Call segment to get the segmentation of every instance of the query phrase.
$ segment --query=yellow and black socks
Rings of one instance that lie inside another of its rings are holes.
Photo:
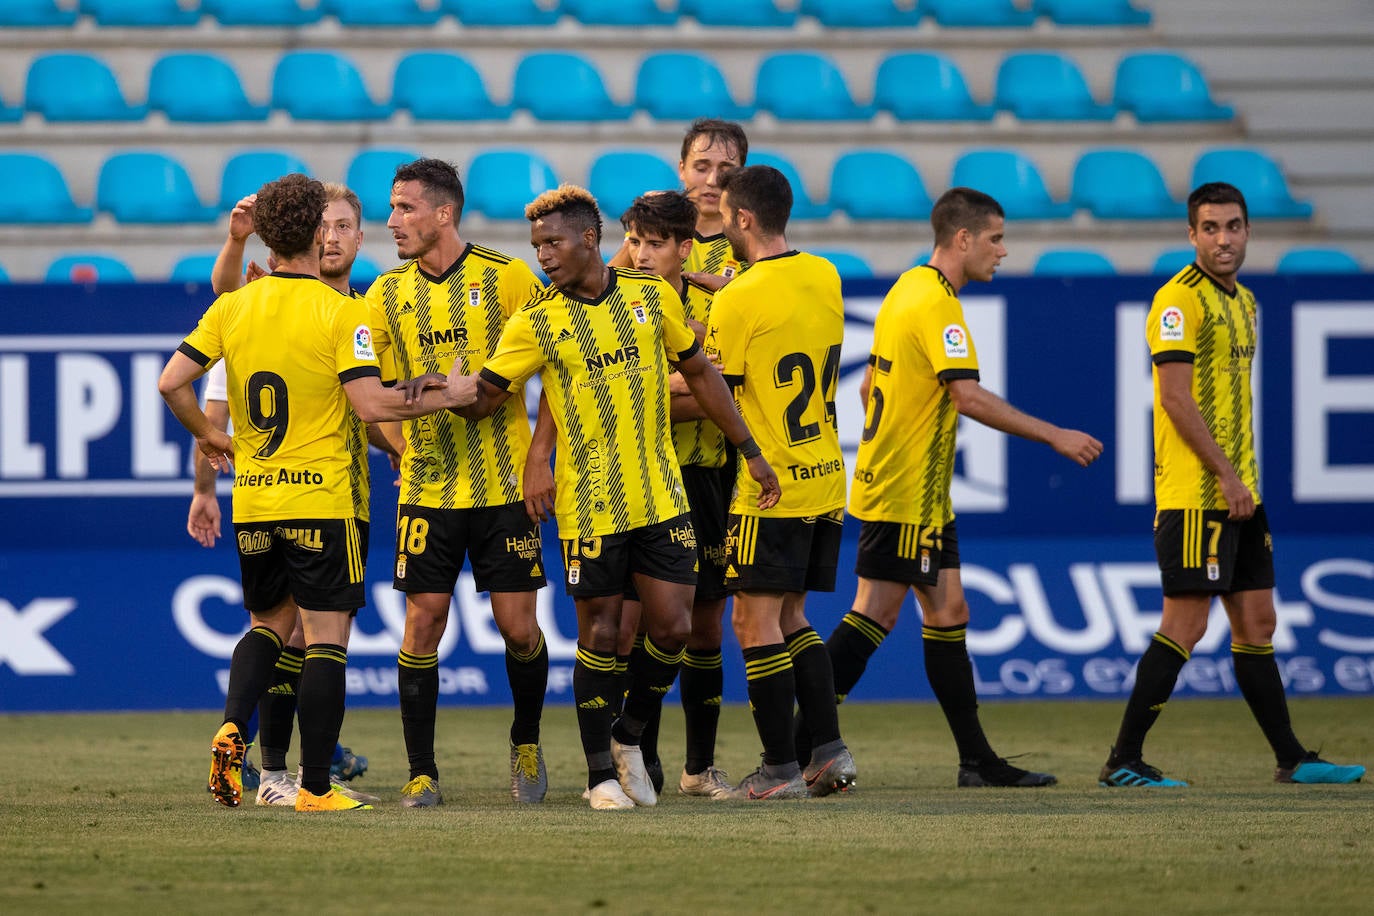
[[[654,722],[652,756],[649,750],[644,750],[645,759],[657,760],[657,722],[661,714],[662,702],[676,678],[684,652],[681,646],[670,652],[656,645],[647,635],[636,643],[629,665],[629,687],[622,716],[616,723],[614,736],[619,743],[644,747],[643,740],[648,723]]]
[[[299,685],[298,707],[301,742],[301,787],[317,796],[330,792],[330,763],[343,721],[345,707],[347,654],[345,647],[333,644],[319,643],[307,647]]]
[[[680,691],[686,726],[686,773],[693,775],[699,774],[714,764],[714,752],[721,710],[723,687],[723,664],[719,646],[708,650],[688,650],[684,653],[680,676]]]
[[[508,646],[505,657],[506,669],[513,700],[513,721],[510,733],[510,742],[515,745],[539,743],[542,711],[547,690],[549,667],[549,656],[544,638],[541,631],[535,649],[528,653],[520,653]]]
[[[404,738],[408,755],[411,780],[423,774],[438,779],[438,774],[434,751],[436,711],[439,688],[438,654],[415,655],[402,650],[398,656],[398,688]]]
[[[785,644],[779,643],[743,649],[750,706],[763,747],[763,761],[765,765],[778,766],[795,762],[792,717],[792,708],[795,697],[795,678],[792,660]]]
[[[1155,633],[1150,644],[1138,663],[1135,684],[1127,703],[1118,735],[1108,762],[1113,765],[1142,759],[1144,739],[1170,697],[1182,668],[1191,653],[1163,634]]]
[[[1293,733],[1282,681],[1275,658],[1272,644],[1260,646],[1232,643],[1231,649],[1237,684],[1253,715],[1275,753],[1277,765],[1281,768],[1294,768],[1307,752]]]
[[[573,690],[581,739],[588,767],[588,789],[610,779],[616,779],[616,772],[610,751],[612,714],[612,703],[620,685],[616,672],[617,661],[615,654],[596,652],[578,643],[573,674]]]
[[[972,666],[966,647],[966,624],[952,627],[922,626],[923,651],[927,678],[947,720],[957,746],[961,763],[976,764],[997,759],[983,732],[977,711],[978,706]]]
[[[283,645],[281,638],[268,627],[254,626],[237,642],[231,658],[229,683],[226,693],[224,721],[233,723],[242,733],[262,695],[272,681],[274,669]]]
[[[286,760],[292,737],[297,710],[297,697],[305,651],[291,646],[282,648],[273,673],[273,681],[259,702],[260,735],[259,742],[263,770],[280,771],[287,768]]]
[[[840,736],[837,709],[835,684],[828,651],[816,631],[808,626],[785,636],[785,643],[793,662],[796,697],[800,716],[805,722],[813,748],[839,740]]]
[[[833,674],[837,704],[843,703],[849,693],[860,680],[872,655],[888,635],[888,631],[870,618],[851,610],[838,623],[826,643]],[[812,745],[810,730],[800,710],[795,721],[798,761],[804,764],[809,762]]]

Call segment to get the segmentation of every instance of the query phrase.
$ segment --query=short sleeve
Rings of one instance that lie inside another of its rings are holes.
[[[372,330],[372,347],[380,367],[382,380],[389,384],[396,382],[398,374],[396,369],[389,324],[382,301],[382,282],[374,282],[365,297],[368,310],[368,321]]]
[[[225,306],[225,296],[221,296],[216,299],[202,316],[196,327],[183,341],[178,350],[203,367],[208,367],[223,356],[222,325]]]
[[[500,284],[500,303],[503,311],[508,318],[527,305],[533,297],[544,288],[527,264],[518,258],[513,258],[501,273]]]
[[[663,322],[662,332],[665,348],[671,359],[675,363],[691,357],[699,348],[695,334],[686,322],[685,308],[681,298],[666,281],[659,280],[658,285],[659,289]]]
[[[747,315],[733,286],[725,286],[716,295],[711,306],[704,347],[708,354],[719,359],[721,363],[721,373],[730,387],[737,387],[743,383],[745,368],[745,346],[730,346],[729,342],[747,341],[749,332]]]
[[[1195,354],[1200,313],[1196,296],[1188,288],[1170,282],[1160,289],[1153,301],[1146,323],[1146,335],[1152,358],[1155,363],[1177,361],[1192,362]]]
[[[493,356],[485,362],[480,376],[505,391],[514,391],[545,364],[545,356],[536,339],[529,310],[515,312],[506,323]]]
[[[332,342],[335,356],[336,371],[341,382],[346,383],[355,379],[370,376],[380,376],[380,370],[373,343],[373,329],[369,319],[370,313],[369,307],[365,301],[346,297],[338,304],[333,329],[334,338]]]
[[[960,302],[952,296],[945,296],[931,303],[926,314],[922,316],[917,332],[919,344],[927,355],[936,376],[943,382],[964,378],[978,379],[979,373],[976,351]]]

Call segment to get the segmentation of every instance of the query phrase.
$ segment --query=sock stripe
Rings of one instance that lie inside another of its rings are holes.
[[[612,655],[604,655],[585,648],[579,645],[576,650],[576,661],[589,670],[605,673],[614,673],[617,667],[616,657]]]
[[[420,655],[409,654],[403,650],[398,655],[398,664],[403,667],[419,670],[438,668],[438,654]]]
[[[1190,658],[1190,653],[1174,641],[1160,633],[1156,632],[1153,636],[1153,640],[1160,643],[1175,652],[1186,661]]]
[[[880,645],[888,634],[883,628],[865,616],[854,611],[850,611],[842,618],[841,625],[847,625],[856,630],[873,643],[875,647]]]
[[[814,629],[807,628],[792,635],[787,642],[787,648],[790,655],[795,656],[806,650],[815,646],[824,646],[824,643]]]
[[[324,659],[334,661],[343,665],[347,665],[347,655],[346,651],[334,646],[311,646],[306,649],[305,660]]]
[[[793,667],[790,653],[784,652],[775,655],[759,659],[746,661],[746,680],[756,680],[780,673]]]
[[[276,669],[287,675],[298,675],[301,671],[304,658],[304,654],[297,654],[289,649],[283,649],[282,654],[280,655],[276,664]]]
[[[528,663],[533,661],[545,650],[545,639],[541,630],[536,646],[530,653],[521,653],[507,646],[507,653],[516,661],[520,663]]]
[[[643,641],[643,650],[653,659],[665,665],[676,666],[681,663],[685,650],[681,647],[674,653],[668,653],[656,646],[649,638],[645,637]]]
[[[953,643],[966,641],[966,626],[960,626],[944,628],[938,627],[922,626],[922,638],[926,640]]]
[[[269,638],[274,644],[279,651],[283,647],[283,640],[274,631],[267,627],[260,626],[256,626],[251,628],[250,632],[254,632]]]
[[[695,653],[690,650],[685,650],[682,662],[684,666],[698,670],[708,671],[723,667],[723,657],[719,650],[709,654]]]
[[[1260,645],[1256,645],[1237,643],[1233,642],[1230,647],[1232,654],[1240,654],[1262,656],[1272,656],[1274,653],[1274,648],[1272,644]]]
[[[629,661],[628,657],[617,656],[612,669],[613,673],[617,675],[623,675],[628,671]]]

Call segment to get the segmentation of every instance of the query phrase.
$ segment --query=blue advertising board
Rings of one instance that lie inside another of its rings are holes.
[[[0,711],[209,708],[221,705],[230,654],[246,623],[232,544],[203,549],[184,530],[191,483],[191,443],[161,402],[156,384],[162,365],[212,297],[204,287],[169,285],[66,287],[0,285],[0,692]],[[1037,445],[962,421],[955,487],[965,585],[972,611],[968,640],[983,698],[1117,697],[1130,690],[1133,665],[1157,625],[1161,602],[1151,540],[1151,387],[1143,321],[1159,278],[1001,279],[963,291],[985,385],[1034,415],[1091,432],[1107,445],[1102,460],[1084,470]],[[1256,381],[1263,497],[1275,533],[1279,624],[1274,643],[1290,690],[1298,694],[1374,694],[1374,285],[1367,276],[1291,278],[1248,277],[1262,307]],[[390,586],[395,490],[387,463],[375,454],[368,598],[350,641],[350,704],[392,706],[405,602]],[[441,702],[507,704],[502,643],[485,601],[465,575],[457,590],[441,652]],[[858,390],[885,281],[857,281],[846,285],[847,335],[837,404],[850,469],[863,422]],[[928,699],[914,601],[853,695],[858,699]],[[549,699],[570,698],[576,615],[561,586],[554,530],[543,535],[554,581],[541,592],[539,610],[553,660]],[[1179,695],[1235,694],[1225,617],[1217,605],[1206,635],[1180,678]],[[807,613],[823,636],[850,606],[857,525],[847,525],[836,593],[811,595]],[[727,629],[726,700],[745,699],[742,662]],[[228,528],[228,480],[219,485]]]

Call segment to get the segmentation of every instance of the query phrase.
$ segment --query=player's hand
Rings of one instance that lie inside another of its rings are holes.
[[[445,385],[446,395],[450,402],[449,406],[457,408],[467,407],[475,402],[478,396],[478,379],[476,375],[466,375],[456,363],[447,377]]]
[[[726,277],[719,275],[703,272],[686,272],[682,275],[687,279],[714,292],[724,287],[730,281]]]
[[[1219,481],[1223,497],[1227,503],[1229,519],[1239,521],[1249,519],[1254,515],[1256,507],[1253,495],[1249,489],[1233,471],[1232,473],[1223,477]]]
[[[677,397],[682,397],[689,396],[693,394],[690,387],[680,372],[672,372],[669,376],[669,386],[670,396]]]
[[[233,465],[233,440],[224,430],[212,429],[203,437],[197,437],[196,442],[201,451],[206,457],[210,465],[218,472],[231,473]]]
[[[746,465],[751,477],[760,485],[761,491],[757,504],[759,509],[767,509],[776,505],[781,498],[781,489],[779,481],[771,466],[763,456],[761,455],[747,460]]]
[[[1087,434],[1077,430],[1060,430],[1049,443],[1056,452],[1084,467],[1088,466],[1102,454],[1104,448],[1102,442]]]
[[[252,214],[256,201],[256,192],[240,199],[230,213],[228,234],[231,239],[237,242],[244,242],[253,232]]]
[[[204,547],[213,547],[221,533],[221,512],[216,493],[194,493],[188,515],[187,530],[191,537]]]
[[[429,372],[411,379],[401,381],[397,383],[396,388],[404,394],[407,405],[420,402],[424,391],[447,388],[448,378],[440,373]]]
[[[269,275],[269,271],[250,259],[245,270],[245,284]]]
[[[554,510],[556,487],[548,459],[527,458],[524,473],[523,484],[524,500],[529,518],[533,521],[546,521],[554,517]]]

